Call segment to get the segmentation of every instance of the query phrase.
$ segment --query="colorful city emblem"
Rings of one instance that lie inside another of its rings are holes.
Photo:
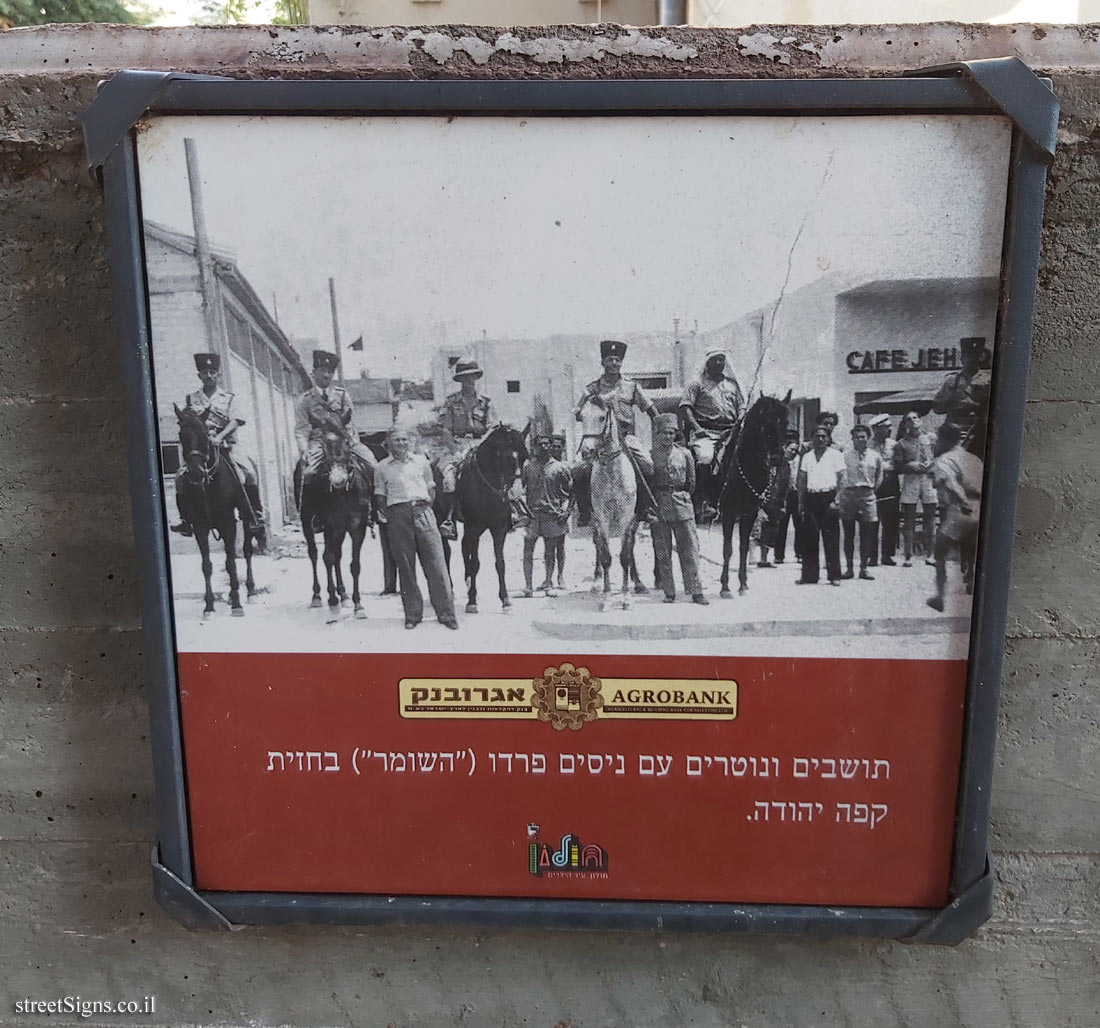
[[[596,875],[606,877],[608,870],[608,855],[605,849],[595,844],[584,844],[574,833],[566,833],[554,844],[538,842],[539,828],[538,824],[528,824],[527,829],[528,843],[528,870],[533,876]]]

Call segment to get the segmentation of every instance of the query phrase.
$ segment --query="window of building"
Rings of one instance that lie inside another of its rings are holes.
[[[521,389],[521,384],[519,380],[507,380],[506,385],[507,393],[514,394],[520,393]]]
[[[656,390],[669,388],[669,374],[654,374],[652,375],[629,376],[635,381],[644,389]]]
[[[181,464],[181,455],[179,443],[163,443],[160,448],[161,454],[162,472],[165,476],[174,475],[180,470]]]

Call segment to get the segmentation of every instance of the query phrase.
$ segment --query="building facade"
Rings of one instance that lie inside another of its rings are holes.
[[[187,395],[200,387],[192,354],[210,349],[221,357],[221,386],[234,393],[234,412],[246,422],[238,431],[234,453],[255,463],[268,525],[278,531],[296,519],[292,474],[298,457],[294,434],[294,399],[310,385],[310,377],[298,354],[228,252],[214,250],[213,264],[215,340],[208,340],[194,237],[146,221],[145,237],[156,395],[162,464],[170,515],[174,506],[175,474],[181,462],[173,403],[182,406]]]

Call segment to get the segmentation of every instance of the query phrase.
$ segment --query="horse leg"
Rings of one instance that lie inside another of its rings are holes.
[[[339,607],[339,598],[335,586],[335,575],[336,547],[333,529],[326,525],[324,535],[324,549],[323,558],[325,565],[327,578],[328,604],[330,608]]]
[[[213,613],[215,600],[211,584],[211,580],[213,568],[209,550],[209,538],[207,530],[194,527],[194,534],[200,553],[201,563],[205,581],[205,591],[204,596],[205,604],[203,614],[204,619],[209,618]]]
[[[348,606],[348,590],[344,589],[343,578],[343,551],[344,529],[337,529],[337,558],[333,563],[332,567],[337,579],[337,594],[340,598],[340,604],[344,607]]]
[[[503,608],[506,612],[512,605],[506,585],[505,572],[504,545],[507,533],[507,526],[497,525],[491,529],[494,551],[495,565],[498,577],[499,590],[498,594]]]
[[[729,566],[732,554],[732,533],[735,520],[734,516],[724,513],[722,517],[723,547],[723,564],[720,582],[721,587],[720,596],[729,599],[732,595],[729,589]]]
[[[475,534],[468,524],[464,529],[462,541],[462,550],[465,578],[468,591],[468,601],[465,609],[467,613],[478,613],[476,580],[479,568],[479,534]]]
[[[252,566],[252,559],[254,551],[253,540],[253,532],[246,526],[242,526],[243,542],[242,546],[246,569],[245,583],[247,596],[247,600],[251,601],[256,595],[256,590]]]
[[[740,534],[739,595],[743,595],[748,591],[747,576],[747,558],[751,543],[751,533],[756,520],[757,511],[753,510],[740,518]]]
[[[313,515],[308,499],[303,495],[300,506],[300,515],[303,534],[306,542],[308,555],[312,566],[312,595],[310,606],[314,608],[322,607],[320,586],[317,569],[318,552],[312,523]]]
[[[594,528],[593,536],[596,549],[596,572],[593,584],[593,592],[601,591],[604,595],[600,602],[600,611],[606,610],[607,602],[607,595],[610,591],[610,581],[609,572],[611,563],[610,542],[603,532]],[[599,587],[599,580],[602,575],[602,591]]]
[[[631,571],[633,563],[632,540],[632,523],[623,530],[620,551],[620,562],[622,574],[621,599],[621,605],[624,610],[629,610],[631,606],[630,588],[631,582]],[[637,578],[635,569],[634,577]]]
[[[241,604],[239,592],[239,581],[237,571],[235,550],[236,544],[236,519],[232,511],[221,530],[226,553],[226,569],[229,577],[230,589],[229,596],[232,616],[244,616],[244,610]]]
[[[642,582],[638,573],[635,555],[635,548],[638,522],[636,519],[631,521],[623,538],[623,544],[629,556],[629,568],[635,594],[642,595],[648,594],[648,589]]]
[[[361,565],[360,555],[366,532],[366,524],[362,521],[350,534],[351,553],[352,597],[355,617],[362,619],[367,617],[362,605],[359,582]]]

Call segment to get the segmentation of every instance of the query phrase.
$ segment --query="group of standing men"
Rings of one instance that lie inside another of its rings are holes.
[[[926,561],[937,566],[937,593],[928,603],[942,610],[946,552],[958,544],[971,588],[982,466],[978,456],[989,391],[989,352],[982,339],[962,339],[962,370],[947,377],[932,406],[947,417],[935,440],[924,432],[917,413],[907,414],[893,440],[889,415],[881,414],[851,430],[851,446],[843,451],[833,439],[839,418],[829,411],[818,414],[811,444],[801,446],[797,432],[788,430],[784,458],[776,467],[766,502],[760,566],[769,567],[768,550],[774,547],[777,564],[783,562],[788,524],[795,524],[795,555],[803,563],[798,585],[820,581],[820,550],[824,551],[827,581],[834,586],[854,577],[855,538],[859,537],[859,578],[869,580],[875,564],[894,565],[900,525],[905,567],[912,565],[920,507],[920,536]],[[455,605],[441,540],[456,537],[453,498],[460,461],[498,422],[491,399],[476,391],[482,371],[475,360],[458,360],[453,374],[461,389],[445,398],[439,413],[445,448],[439,463],[443,494],[453,499],[440,520],[435,517],[436,476],[428,457],[413,451],[410,431],[397,426],[388,434],[388,456],[379,462],[356,434],[350,395],[333,381],[339,363],[334,353],[318,350],[313,353],[313,384],[296,402],[295,435],[306,483],[322,464],[324,430],[345,431],[352,459],[373,476],[377,519],[383,525],[397,568],[407,629],[420,623],[424,609],[415,569],[420,562],[439,622],[456,629]],[[676,599],[670,552],[675,538],[686,593],[697,603],[706,604],[698,572],[699,546],[695,528],[697,477],[717,469],[721,445],[744,414],[744,397],[722,350],[708,350],[700,377],[686,388],[677,413],[660,414],[639,383],[621,376],[627,344],[606,339],[599,345],[603,374],[587,384],[575,408],[575,418],[584,423],[589,405],[601,412],[600,424],[611,418],[634,467],[650,520],[659,582],[668,603]],[[562,587],[569,517],[575,502],[585,520],[590,474],[602,428],[582,434],[580,462],[575,467],[566,460],[564,434],[540,433],[532,437],[533,453],[520,474],[528,517],[524,532],[525,596],[534,596],[533,567],[537,540],[544,539],[547,576],[540,589],[551,596]],[[218,355],[199,353],[194,359],[203,386],[184,400],[205,418],[214,443],[228,456],[241,484],[244,509],[256,527],[263,524],[255,471],[231,455],[234,432],[242,423],[232,413],[233,395],[220,387]],[[653,452],[647,451],[636,434],[635,411],[644,412],[653,422]],[[691,449],[676,444],[681,427]],[[185,520],[172,529],[190,534]],[[938,507],[940,532],[932,540]],[[841,534],[846,566],[841,571]]]
[[[800,446],[797,432],[789,431],[783,460],[774,472],[761,540],[761,567],[771,567],[767,552],[774,546],[777,565],[783,562],[788,524],[795,525],[795,557],[801,561],[800,586],[820,582],[820,558],[823,551],[828,583],[835,586],[855,577],[855,540],[859,536],[859,579],[873,580],[869,569],[878,565],[895,566],[900,542],[903,567],[909,568],[920,551],[926,564],[936,567],[936,592],[927,602],[935,609],[943,611],[947,556],[957,547],[967,592],[972,592],[983,468],[984,428],[989,396],[989,352],[981,338],[961,339],[962,369],[947,376],[931,407],[946,418],[934,437],[925,431],[919,413],[912,411],[903,416],[894,439],[890,415],[882,413],[851,429],[851,446],[842,450],[834,438],[839,419],[832,411],[819,413],[810,445]],[[846,568],[841,569],[841,540]]]

